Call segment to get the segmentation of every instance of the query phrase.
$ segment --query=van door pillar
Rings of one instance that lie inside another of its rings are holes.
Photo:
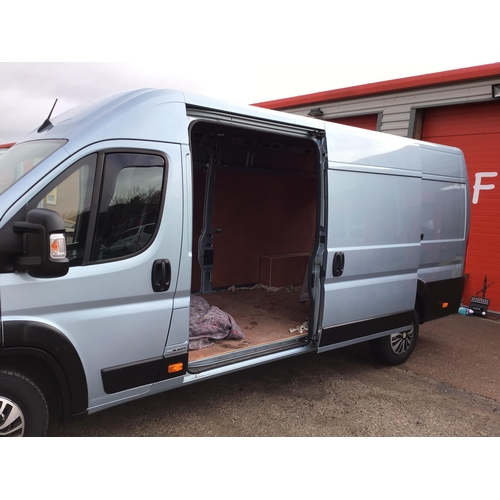
[[[214,161],[214,157],[211,153],[206,175],[203,220],[203,227],[200,235],[198,249],[198,260],[201,270],[200,293],[208,293],[212,292],[212,279],[214,251],[213,248],[213,219],[215,195],[215,185],[216,175],[219,165],[217,161]]]
[[[326,252],[327,230],[327,213],[328,199],[327,186],[328,164],[328,157],[326,135],[323,130],[315,130],[310,133],[317,146],[319,155],[318,160],[318,182],[317,227],[314,248],[309,264],[308,270],[309,274],[309,294],[311,298],[312,306],[312,312],[310,316],[309,329],[309,336],[310,340],[316,341],[319,336],[322,323],[322,319],[324,303],[324,285],[327,250]]]

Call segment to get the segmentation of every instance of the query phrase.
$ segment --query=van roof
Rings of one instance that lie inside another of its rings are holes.
[[[260,108],[255,106],[236,104],[198,95],[184,93],[177,90],[144,88],[114,94],[74,108],[51,119],[52,127],[40,132],[36,129],[26,136],[22,141],[50,138],[69,139],[70,142],[79,137],[75,142],[88,144],[92,142],[119,138],[188,143],[186,107],[212,109],[228,113],[318,130],[324,128],[324,124],[320,121],[311,118]],[[187,127],[179,127],[184,122]]]

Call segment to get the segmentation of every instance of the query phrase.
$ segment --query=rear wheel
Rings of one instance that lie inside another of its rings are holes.
[[[47,430],[49,414],[47,404],[44,396],[40,390],[33,381],[21,374],[10,370],[0,370],[0,437],[29,437],[44,436]]]
[[[419,320],[416,311],[414,311],[413,321],[409,329],[403,330],[394,334],[376,339],[372,340],[370,344],[375,355],[382,362],[392,365],[397,365],[406,361],[413,351],[418,340],[419,326]]]

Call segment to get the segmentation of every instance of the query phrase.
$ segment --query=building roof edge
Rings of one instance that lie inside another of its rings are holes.
[[[500,62],[495,63],[440,72],[396,79],[326,91],[257,103],[254,106],[277,110],[306,105],[310,105],[365,96],[410,90],[419,88],[444,85],[500,76]]]

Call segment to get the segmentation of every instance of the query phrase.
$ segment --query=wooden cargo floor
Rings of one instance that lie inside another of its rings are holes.
[[[290,333],[289,329],[301,325],[309,319],[309,301],[301,305],[298,300],[300,288],[295,292],[287,292],[283,290],[275,292],[268,292],[262,289],[252,290],[222,291],[209,294],[203,294],[202,297],[212,306],[216,306],[233,317],[245,336],[242,340],[217,340],[214,346],[189,352],[189,358],[190,362],[213,356],[224,354],[237,350],[256,346],[289,338],[302,337],[306,334]]]

